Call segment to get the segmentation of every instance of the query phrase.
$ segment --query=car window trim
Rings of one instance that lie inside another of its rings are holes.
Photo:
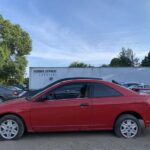
[[[86,97],[82,98],[74,98],[62,99],[57,99],[45,100],[46,101],[66,101],[64,100],[68,101],[67,100],[71,101],[83,99],[89,99],[89,97]]]

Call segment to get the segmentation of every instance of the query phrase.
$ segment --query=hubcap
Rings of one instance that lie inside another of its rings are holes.
[[[132,120],[128,119],[126,120],[125,120],[121,123],[120,130],[122,135],[127,138],[132,138],[136,136],[138,132],[138,126],[136,122]]]
[[[18,134],[19,128],[19,127],[16,121],[12,120],[8,119],[10,120],[7,120],[3,121],[0,125],[0,135],[5,139],[12,139]]]

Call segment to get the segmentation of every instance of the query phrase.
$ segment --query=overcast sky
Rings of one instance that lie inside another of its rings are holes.
[[[28,58],[28,66],[67,66],[74,61],[82,61],[97,66],[105,63],[109,63],[112,58],[116,56],[122,47],[128,48],[132,48],[138,57],[143,58],[147,54],[150,49],[150,0],[0,0],[0,13],[4,18],[8,19],[13,23],[18,24],[30,34],[33,42],[33,50]]]

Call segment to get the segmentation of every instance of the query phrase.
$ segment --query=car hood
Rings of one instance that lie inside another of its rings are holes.
[[[30,101],[29,101],[24,98],[17,98],[19,99],[8,100],[4,102],[0,103],[0,114],[9,113],[13,112],[14,113],[23,112],[21,111],[26,111],[27,110],[28,111],[31,105],[29,104],[31,104]]]

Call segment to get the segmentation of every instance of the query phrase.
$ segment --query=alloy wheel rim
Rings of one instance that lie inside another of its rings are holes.
[[[138,132],[138,125],[137,124],[134,120],[128,119],[126,120],[125,120],[121,123],[120,130],[122,135],[126,138],[132,138],[136,136]]]
[[[10,120],[7,120],[3,121],[0,125],[0,135],[5,139],[12,139],[17,135],[19,131],[19,127],[16,121],[12,120],[8,119]]]

